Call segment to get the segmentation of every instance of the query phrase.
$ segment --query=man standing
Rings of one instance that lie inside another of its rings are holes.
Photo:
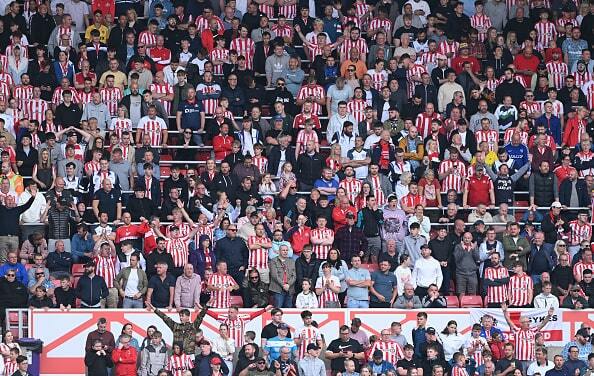
[[[279,255],[270,261],[270,285],[269,290],[273,293],[274,301],[274,306],[280,308],[291,308],[293,296],[295,293],[295,286],[296,276],[295,261],[288,256],[289,252],[289,249],[287,245],[281,245],[279,249]]]
[[[146,294],[148,286],[148,280],[144,271],[139,266],[140,254],[133,253],[130,257],[130,265],[121,270],[114,280],[114,287],[118,289],[119,295],[123,300],[122,308],[143,308],[143,296]]]
[[[351,264],[352,266],[346,274],[347,292],[347,308],[369,308],[369,288],[371,285],[371,277],[368,269],[361,268],[361,257],[358,255],[351,255]]]
[[[371,291],[370,304],[370,308],[390,308],[396,299],[398,291],[396,287],[397,283],[397,280],[394,274],[390,272],[390,265],[388,261],[382,261],[379,265],[379,270],[372,273],[371,278],[371,284],[370,293]]]
[[[153,312],[162,319],[165,324],[173,333],[173,343],[178,342],[183,344],[184,353],[192,356],[195,352],[196,342],[195,344],[196,331],[199,329],[208,308],[207,306],[203,307],[193,322],[191,320],[190,311],[187,309],[182,309],[179,311],[180,323],[175,322],[160,310],[152,305],[147,298],[147,309]]]
[[[241,238],[237,237],[237,224],[230,224],[227,229],[225,237],[217,241],[215,247],[215,255],[217,260],[227,262],[228,272],[239,285],[242,284],[248,262],[249,251],[245,242]]]
[[[440,288],[443,282],[444,282],[441,265],[432,255],[432,250],[426,245],[421,245],[421,257],[415,262],[412,274],[411,282],[416,286],[415,293],[420,299],[426,295],[429,287],[433,284]],[[449,281],[445,281],[445,282],[449,283]]]

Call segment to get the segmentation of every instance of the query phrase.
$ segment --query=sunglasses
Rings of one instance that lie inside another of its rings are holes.
[[[15,274],[6,274],[6,276],[11,277],[15,277]]]
[[[42,273],[35,273],[36,276],[43,275],[44,275],[43,271]]]
[[[228,228],[228,231],[233,231],[234,232],[238,230],[236,229],[232,228],[234,229]]]
[[[348,72],[355,72],[355,70],[353,69],[348,69]]]

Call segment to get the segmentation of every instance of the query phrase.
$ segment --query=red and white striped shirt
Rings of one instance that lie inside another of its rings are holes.
[[[42,99],[32,99],[27,101],[23,108],[25,109],[25,115],[31,120],[37,120],[40,124],[45,118],[45,113],[49,107],[48,103]]]
[[[579,245],[583,241],[590,241],[592,234],[592,226],[588,223],[580,224],[578,220],[574,220],[569,222],[570,231],[569,234],[569,239],[570,245]]]
[[[580,276],[580,280],[583,279],[583,271],[587,269],[594,270],[594,262],[592,263],[584,263],[583,260],[579,260],[573,267],[573,276],[578,275]]]
[[[549,72],[549,76],[552,78],[552,82],[555,88],[559,90],[565,86],[565,78],[568,74],[568,69],[567,64],[561,61],[557,62],[551,61],[546,64],[547,71]]]
[[[262,175],[264,175],[267,171],[268,164],[268,160],[266,157],[262,156],[254,156],[253,159],[253,163],[259,170]]]
[[[254,41],[250,38],[244,38],[246,39],[239,38],[235,38],[230,45],[230,50],[236,50],[239,56],[244,56],[246,60],[246,64],[248,69],[253,69],[253,59],[255,51],[255,45]]]
[[[420,60],[421,64],[422,65],[426,66],[430,64],[436,65],[437,63],[437,57],[438,53],[437,51],[433,52],[429,51],[424,53],[420,56]]]
[[[95,91],[96,90],[92,89],[88,92],[86,92],[83,90],[78,91],[78,96],[80,100],[80,104],[81,102],[83,105],[83,109],[84,111],[84,106],[92,101],[92,97]]]
[[[502,82],[500,81],[502,80],[493,78],[494,79],[488,79],[485,86],[490,90],[493,91],[495,91],[497,87]]]
[[[214,48],[209,54],[211,62],[212,61],[217,60],[226,61],[228,60],[229,52],[229,50],[225,48]],[[213,73],[216,75],[222,75],[223,73],[223,65],[213,65]]]
[[[547,20],[546,22],[540,21],[534,25],[534,29],[536,29],[537,33],[536,43],[544,48],[548,48],[551,41],[557,39],[557,32],[554,23]]]
[[[408,90],[408,94],[410,98],[414,93],[415,87],[419,84],[421,83],[418,82],[413,80],[412,78],[416,76],[420,77],[423,73],[427,73],[427,71],[426,67],[416,63],[412,65],[411,65],[407,71]]]
[[[443,121],[443,116],[436,112],[430,115],[426,112],[422,112],[417,116],[415,124],[418,130],[419,134],[423,140],[430,134],[431,126],[431,122],[436,119]]]
[[[208,29],[209,29],[209,21],[211,20],[203,16],[198,16],[195,21],[195,23],[197,27],[198,34],[200,34],[204,31]],[[225,30],[225,28],[223,23],[221,19],[217,16],[213,15],[214,16],[210,16],[217,21],[218,25],[218,30]]]
[[[310,239],[314,239],[317,241],[330,239],[334,237],[334,230],[327,228],[319,229],[321,228],[316,228],[311,230],[310,235]],[[312,251],[316,256],[318,260],[325,260],[332,245],[327,245],[315,244],[314,245],[312,241]]]
[[[167,236],[165,237],[170,237],[170,235],[171,227],[175,226],[179,229],[179,233],[180,237],[187,237],[190,233],[192,229],[190,225],[188,223],[184,222],[179,222],[181,223],[175,223],[169,226],[167,226],[165,235]],[[149,186],[147,182],[147,190]]]
[[[563,28],[568,24],[571,24],[573,28],[574,27],[578,27],[580,26],[577,21],[576,18],[566,18],[560,17],[557,21],[557,25]]]
[[[522,101],[520,104],[520,109],[524,109],[526,110],[528,115],[530,115],[541,110],[541,104],[537,102],[528,103],[527,101]]]
[[[334,292],[329,288],[325,286],[327,281],[328,281],[331,286],[336,287],[340,286],[340,282],[337,276],[331,275],[329,278],[322,276],[319,277],[316,282],[316,289],[321,288],[323,289],[322,293],[319,297],[319,308],[325,308],[327,302],[339,302],[338,294]]]
[[[245,327],[248,322],[261,315],[266,310],[262,309],[257,311],[249,313],[243,314],[238,314],[235,320],[230,319],[227,313],[217,313],[209,311],[206,313],[213,317],[221,323],[226,324],[229,328],[229,338],[233,339],[235,343],[236,348],[241,348],[244,344]]]
[[[100,164],[98,161],[94,161],[92,160],[84,164],[84,169],[90,177],[91,176],[93,175],[100,170]]]
[[[161,84],[154,83],[149,86],[149,90],[153,93],[169,95],[174,93],[173,88],[170,84],[165,82]],[[162,99],[157,99],[163,106],[167,114],[171,116],[171,108],[172,102]]]
[[[379,176],[372,176],[370,180],[369,181],[371,185],[373,193],[379,206],[383,205],[386,203],[386,199],[383,191],[381,187],[381,183],[380,178]],[[380,200],[381,197],[381,202]]]
[[[118,87],[109,88],[104,86],[100,91],[101,98],[108,108],[111,116],[117,116],[117,110],[119,102],[122,100],[123,96],[121,89]]]
[[[130,119],[129,119],[112,118],[110,126],[110,131],[114,132],[117,136],[119,141],[121,142],[122,138],[122,133],[125,131],[131,132],[132,130],[132,123]]]
[[[462,367],[458,365],[454,365],[452,368],[451,376],[469,376],[468,372],[465,367]]]
[[[104,279],[108,289],[114,287],[114,280],[116,275],[115,266],[115,258],[110,256],[106,257],[98,256],[94,259],[96,266],[96,274]]]
[[[297,357],[299,359],[303,359],[307,353],[307,346],[310,344],[316,344],[323,339],[320,330],[314,326],[310,325],[311,326],[304,326],[295,331],[295,339],[300,338],[301,342],[299,346]]]
[[[143,43],[148,47],[146,48],[151,47],[156,45],[157,39],[157,34],[154,34],[147,30],[140,32],[138,39],[138,43]]]
[[[358,180],[353,177],[352,180],[349,180],[345,179],[341,181],[340,180],[339,187],[345,189],[347,197],[351,203],[355,203],[356,198],[359,194],[361,192],[362,186],[362,181]]]
[[[268,248],[249,249],[251,245],[254,245],[255,243],[272,245],[271,240],[266,237],[249,236],[247,240],[248,247],[249,251],[248,266],[249,268],[266,269],[268,268]]]
[[[453,169],[453,172],[448,175],[441,181],[442,193],[447,193],[451,188],[458,192],[461,192],[462,187],[463,183],[467,176],[466,171],[466,167],[462,161],[458,160],[454,162],[450,160],[445,160],[440,163],[439,170],[439,174],[445,174],[449,169]]]
[[[345,61],[346,57],[350,56],[350,51],[354,46],[358,49],[361,55],[365,54],[366,55],[369,51],[367,43],[364,39],[360,38],[354,41],[350,38],[345,40],[341,46],[340,50],[341,56],[345,57]],[[348,21],[344,21],[345,23]]]
[[[592,73],[590,72],[585,71],[584,73],[577,72],[573,73],[573,74],[575,78],[575,82],[576,86],[580,87],[584,86],[587,82],[592,80]]]
[[[369,30],[383,30],[386,34],[387,35],[391,35],[392,33],[392,22],[388,19],[384,19],[374,18],[369,22],[368,29]],[[376,36],[376,35],[374,34],[372,38],[374,41]]]
[[[209,277],[207,284],[222,290],[216,291],[216,290],[211,292],[211,299],[213,308],[228,308],[230,305],[230,291],[229,287],[237,285],[234,279],[228,274],[224,275],[218,274],[220,273],[216,273]]]
[[[155,119],[151,119],[147,116],[143,116],[139,121],[137,129],[142,130],[146,133],[150,135],[151,139],[151,146],[160,146],[162,142],[162,131],[167,130],[167,126],[163,119],[155,116]]]
[[[488,286],[487,291],[487,303],[501,303],[507,300],[507,285],[501,285],[499,286]],[[501,265],[498,267],[489,267],[485,268],[484,273],[484,279],[497,280],[507,278],[509,278],[509,273],[506,267]]]
[[[387,85],[388,79],[388,75],[387,71],[383,70],[378,72],[374,69],[370,69],[367,73],[371,76],[372,80],[372,84],[375,89],[379,91],[382,87]]]
[[[475,133],[475,136],[477,145],[484,141],[488,143],[490,151],[497,151],[498,148],[499,134],[496,130],[488,130],[486,131],[481,129]]]
[[[588,150],[584,151],[577,152],[574,158],[582,162],[588,162],[592,161],[593,158],[594,160],[594,154],[591,150]],[[579,170],[578,169],[578,173],[580,177],[585,177],[585,176],[594,174],[594,167],[591,167]]]
[[[392,364],[396,364],[398,360],[403,359],[404,355],[402,346],[398,343],[394,341],[384,341],[380,340],[375,342],[372,351],[370,352],[372,355],[375,350],[381,350],[383,354],[383,360],[391,363]]]
[[[283,38],[285,37],[292,38],[293,33],[292,28],[288,25],[281,26],[275,23],[270,29],[277,35],[275,36]],[[291,5],[283,6],[279,6],[279,14],[285,15],[287,18],[294,18],[296,11],[296,4]],[[290,17],[288,13],[283,13],[288,10],[292,12],[293,16]]]
[[[454,43],[450,44],[445,40],[438,44],[438,52],[439,52],[447,56],[448,52],[453,54],[451,58],[448,58],[448,65],[451,65],[451,59],[453,59],[457,54],[459,47],[459,43],[455,41]]]
[[[300,130],[297,136],[296,143],[297,144],[301,145],[305,145],[311,140],[312,140],[317,144],[319,145],[319,141],[318,137],[317,132],[313,131],[310,133],[305,130]],[[305,148],[301,148],[300,153],[301,154],[305,153]]]
[[[487,30],[493,25],[488,15],[482,14],[476,14],[470,17],[471,26],[478,30],[478,38],[479,42],[485,42],[487,34]]]
[[[324,99],[325,95],[324,88],[319,85],[312,85],[314,86],[307,85],[303,85],[299,90],[296,99],[300,100],[304,100],[312,96],[314,99],[312,107],[312,113],[318,115],[322,115],[322,106],[314,100]]]
[[[401,198],[400,202],[400,206],[403,207],[411,207],[413,208],[417,206],[415,205],[421,205],[426,206],[426,199],[423,195],[419,194],[415,195],[409,192],[408,194]]]
[[[528,275],[524,273],[523,275],[513,275],[510,279],[508,285],[508,289],[509,305],[514,306],[525,306],[531,304],[532,302],[529,296],[529,292],[533,291],[533,283],[532,278]]]
[[[191,356],[184,353],[180,355],[172,355],[169,357],[169,361],[167,365],[167,370],[171,371],[173,376],[183,376],[184,372],[192,370],[194,367],[194,363]]]
[[[207,84],[202,83],[197,85],[196,92],[206,96],[217,92],[221,93],[221,86],[215,83]],[[204,108],[205,114],[214,114],[219,102],[219,98],[208,98],[206,99],[202,99],[202,103]]]
[[[0,53],[0,64],[2,67],[4,72],[7,72],[8,70],[8,58],[7,56]]]
[[[25,86],[24,85],[20,85],[14,88],[14,97],[18,102],[20,109],[24,109],[27,102],[33,98],[33,86],[29,85]]]
[[[518,128],[510,128],[505,131],[504,136],[504,144],[506,144],[511,143],[512,137],[514,134],[518,132]],[[529,136],[528,132],[524,131],[519,131],[521,144],[527,145],[529,137]]]
[[[365,109],[368,105],[365,99],[351,99],[347,104],[347,109],[352,116],[353,114],[353,116],[357,122],[361,122],[365,120],[365,115],[364,111]]]
[[[72,102],[75,103],[79,103],[80,101],[78,95],[78,91],[73,88],[64,89],[60,86],[56,88],[52,97],[52,102],[56,107],[63,103],[63,98],[62,94],[64,90],[69,90],[72,94]]]
[[[535,361],[535,336],[538,331],[538,327],[533,327],[526,330],[520,329],[514,330],[513,334],[515,342],[515,356],[517,360],[524,361]]]
[[[369,5],[364,2],[355,2],[354,7],[355,5],[355,14],[357,18],[361,21],[362,21],[364,16],[369,12]]]
[[[188,260],[189,250],[188,246],[189,240],[187,237],[183,237],[179,238],[166,238],[166,249],[168,253],[172,255],[174,267],[179,268],[183,267],[187,264]]]

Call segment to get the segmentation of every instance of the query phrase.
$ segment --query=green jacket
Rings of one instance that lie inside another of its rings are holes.
[[[502,243],[504,251],[505,256],[503,264],[508,269],[512,268],[514,263],[517,261],[521,262],[525,270],[527,270],[527,256],[530,252],[531,246],[527,239],[521,236],[519,236],[517,243],[513,240],[514,239],[506,234],[503,238]],[[521,246],[522,250],[519,249]]]
[[[193,322],[181,323],[176,322],[162,312],[158,309],[155,309],[155,314],[160,317],[173,333],[173,343],[178,342],[183,343],[184,353],[191,355],[195,353],[195,337],[197,329],[199,329],[205,315],[208,309],[205,305]]]
[[[131,271],[131,267],[126,267],[120,271],[114,280],[114,288],[121,289],[125,290],[128,279]],[[137,267],[138,279],[138,286],[137,288],[142,295],[146,294],[148,286],[148,281],[146,273],[141,269]]]

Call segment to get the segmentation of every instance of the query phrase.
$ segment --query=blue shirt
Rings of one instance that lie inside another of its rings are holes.
[[[388,271],[388,273],[386,274],[378,270],[371,274],[371,279],[373,282],[373,287],[380,295],[384,296],[386,302],[389,302],[392,297],[392,294],[397,285],[397,280],[394,274]],[[371,301],[375,302],[379,302],[378,298],[373,294],[371,294]]]
[[[277,336],[267,339],[264,349],[269,353],[268,357],[270,361],[278,359],[280,355],[280,351],[282,347],[288,347],[291,351],[291,359],[293,358],[293,354],[297,351],[297,347],[293,339],[286,337],[282,339]]]
[[[565,360],[569,361],[567,360],[569,355],[569,348],[573,346],[577,347],[579,352],[578,359],[582,360],[586,362],[587,362],[589,354],[593,352],[593,348],[592,344],[587,342],[585,345],[581,345],[576,341],[571,341],[565,345],[561,353],[561,354]]]
[[[8,271],[12,269],[16,270],[16,280],[22,283],[23,285],[28,286],[28,274],[26,269],[24,265],[20,263],[12,264],[8,263],[6,263],[0,266],[0,276],[5,276]]]
[[[347,295],[350,299],[364,301],[368,301],[369,293],[369,289],[365,287],[349,286],[347,289]],[[369,271],[366,269],[356,268],[352,268],[347,271],[346,275],[346,279],[350,279],[358,281],[369,280],[371,279]]]
[[[81,239],[80,235],[76,234],[72,237],[71,246],[71,253],[74,259],[74,261],[78,261],[81,257],[83,257],[85,252],[93,252],[94,242],[92,237],[89,232],[87,235],[87,239]]]
[[[170,274],[167,274],[166,278],[163,280],[157,275],[152,276],[148,284],[148,288],[153,290],[151,298],[151,302],[154,307],[159,308],[164,308],[169,306],[170,291],[169,288],[171,287],[175,287],[176,281],[174,277]]]
[[[197,130],[200,128],[201,120],[201,113],[204,113],[204,109],[201,102],[196,99],[193,104],[187,101],[181,102],[178,107],[177,111],[181,113],[181,129],[187,129]]]
[[[333,188],[337,189],[339,186],[338,180],[332,179],[330,181],[326,181],[326,180],[319,178],[321,179],[317,179],[314,183],[314,187],[318,188],[322,187],[327,188]],[[328,195],[328,199],[329,201],[333,201],[335,197],[335,195]]]
[[[529,152],[527,147],[522,144],[515,146],[510,143],[506,145],[505,144],[504,148],[508,154],[510,159],[513,159],[515,162],[513,166],[515,169],[519,169],[525,165],[528,161],[528,156]]]

